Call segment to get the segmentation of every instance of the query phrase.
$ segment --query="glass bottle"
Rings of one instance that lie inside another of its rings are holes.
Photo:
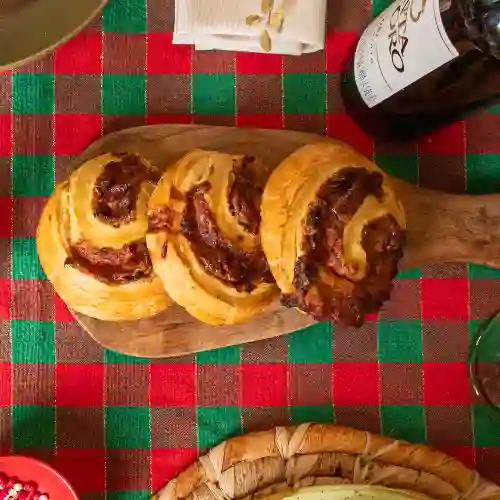
[[[489,107],[500,100],[500,0],[397,0],[368,26],[345,64],[342,81],[342,93],[347,113],[364,129],[373,136],[402,140],[412,139],[424,135],[480,109]]]

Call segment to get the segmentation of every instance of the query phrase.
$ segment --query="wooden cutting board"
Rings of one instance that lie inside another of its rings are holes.
[[[406,268],[446,262],[468,262],[500,268],[500,195],[471,196],[446,194],[416,187],[395,178],[395,188],[406,209],[408,221],[408,241],[401,267]],[[200,323],[178,306],[173,306],[154,318],[133,322],[106,322],[75,314],[79,323],[98,342],[107,348],[134,356],[155,358],[170,357],[279,336],[310,325],[312,319],[296,311],[284,308],[277,303],[272,305],[266,313],[243,325],[219,327],[213,327]],[[287,131],[240,129],[226,127],[183,125],[157,125],[124,130],[107,136],[92,145],[74,161],[75,168],[85,161],[104,152],[138,152],[161,168],[165,168],[185,153],[196,148],[211,149],[234,154],[247,154],[259,156],[272,167],[276,167],[284,158],[305,144],[317,141],[322,137],[306,133]],[[436,164],[436,175],[441,167]]]

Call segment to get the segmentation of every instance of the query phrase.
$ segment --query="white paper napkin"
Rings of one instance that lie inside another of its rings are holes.
[[[267,27],[265,22],[250,26],[245,22],[248,16],[261,13],[261,0],[175,0],[175,24],[173,44],[193,44],[197,50],[228,50],[252,52],[267,52],[261,47],[260,39],[263,29]],[[282,29],[279,33],[271,28],[267,28],[271,39],[271,53],[277,54],[296,55],[323,50],[325,43],[326,0],[283,0],[284,20]],[[282,2],[275,0],[276,7]]]

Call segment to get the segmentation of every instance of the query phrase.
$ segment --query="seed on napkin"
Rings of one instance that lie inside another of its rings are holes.
[[[265,52],[269,52],[271,51],[272,45],[271,39],[267,30],[263,30],[262,34],[261,32],[260,43],[262,48]]]

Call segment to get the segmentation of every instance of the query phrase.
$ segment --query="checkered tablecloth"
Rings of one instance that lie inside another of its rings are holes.
[[[500,190],[500,109],[477,115],[413,146],[374,142],[356,128],[344,113],[337,85],[342,58],[374,11],[379,11],[387,2],[364,0],[330,0],[327,51],[298,58],[234,53],[195,53],[188,47],[172,46],[173,0],[112,0],[102,16],[77,37],[40,61],[0,75],[0,439],[2,453],[26,453],[48,460],[70,479],[84,500],[144,498],[203,451],[231,434],[291,422],[334,421],[419,442],[429,442],[475,466],[486,476],[500,482],[500,426],[489,420],[484,407],[468,387],[466,362],[469,340],[480,323],[500,306],[500,272],[475,266],[455,265],[411,270],[398,277],[392,300],[377,318],[371,318],[361,330],[333,328],[326,323],[274,340],[158,362],[130,358],[100,349],[76,324],[43,275],[37,259],[34,236],[39,213],[55,182],[64,178],[72,158],[95,139],[112,130],[147,123],[203,123],[305,130],[342,138],[376,160],[390,172],[425,186],[456,192],[491,192]]]

